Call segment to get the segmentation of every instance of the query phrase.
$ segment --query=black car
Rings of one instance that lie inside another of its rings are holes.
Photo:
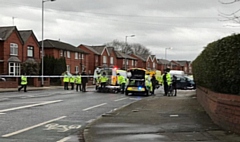
[[[176,77],[176,85],[177,89],[181,89],[188,90],[196,89],[196,85],[193,79],[189,77],[185,76],[175,75]]]

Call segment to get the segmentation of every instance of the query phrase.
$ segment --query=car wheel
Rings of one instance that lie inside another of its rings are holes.
[[[125,91],[125,95],[128,96],[128,91]]]

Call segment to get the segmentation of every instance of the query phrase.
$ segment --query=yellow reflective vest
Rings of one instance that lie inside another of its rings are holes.
[[[76,78],[76,84],[81,84],[81,75],[77,75]]]
[[[21,85],[26,85],[27,83],[27,77],[23,75],[21,77]]]
[[[65,74],[63,80],[63,82],[69,82],[69,76]]]
[[[70,78],[70,83],[74,83],[75,82],[75,78],[76,77],[72,76]]]
[[[99,80],[100,80],[101,83],[104,83],[108,81],[108,78],[105,76],[100,76]]]
[[[120,75],[119,77],[118,75],[118,83],[121,84],[125,83],[126,85],[126,80],[124,76]]]

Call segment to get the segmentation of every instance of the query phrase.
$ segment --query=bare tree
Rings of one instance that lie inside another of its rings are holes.
[[[117,40],[114,40],[114,41],[104,44],[107,46],[114,47],[115,50],[123,52],[129,54],[135,54],[139,55],[146,54],[151,54],[150,50],[146,48],[146,47],[142,45],[137,43],[132,44],[124,43],[126,42],[121,42]]]
[[[222,12],[218,12],[220,13],[219,15],[224,19],[219,20],[222,21],[233,21],[237,23],[240,23],[240,16],[238,16],[238,15],[240,11],[240,9],[236,10],[234,12],[228,13],[229,14]],[[218,0],[220,3],[226,5],[230,5],[240,1],[240,0],[233,0],[229,1],[223,0]]]

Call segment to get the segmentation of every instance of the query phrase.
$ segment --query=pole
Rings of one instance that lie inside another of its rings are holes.
[[[41,68],[42,72],[41,85],[44,86],[44,77],[43,79],[44,71],[44,0],[42,0],[42,56],[41,54],[42,60],[42,70]]]
[[[127,53],[126,54],[127,42],[127,37],[129,36],[125,36],[125,57],[124,61],[125,65],[125,70],[127,70],[127,64],[126,66],[127,60],[126,62],[127,57],[126,59]]]

